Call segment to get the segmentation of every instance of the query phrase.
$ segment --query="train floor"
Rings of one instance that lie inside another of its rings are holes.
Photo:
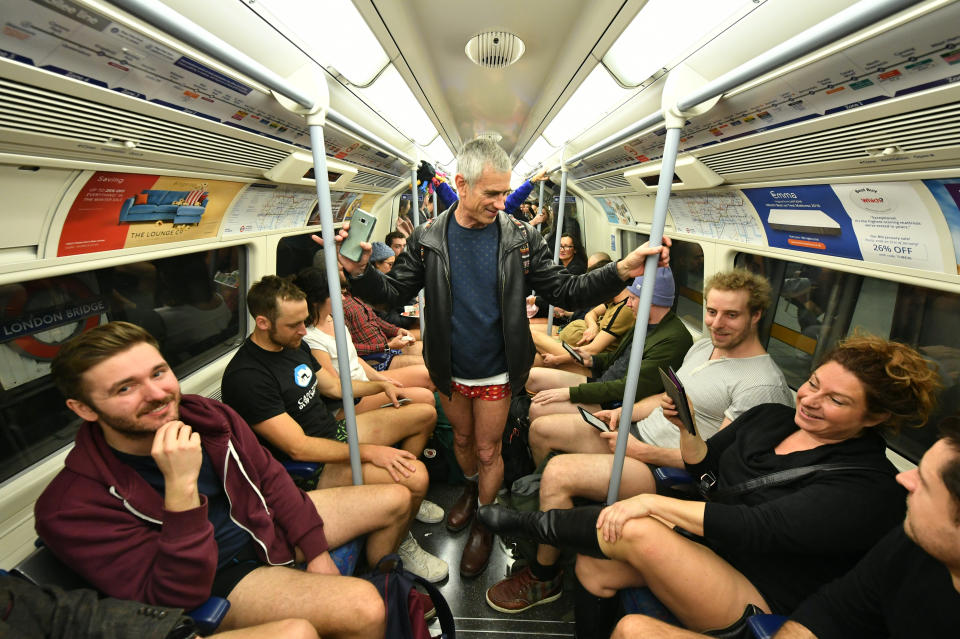
[[[478,577],[471,579],[462,578],[459,573],[460,556],[468,535],[468,528],[456,533],[448,532],[444,523],[430,524],[415,522],[411,531],[424,549],[447,561],[450,567],[449,577],[437,585],[446,599],[455,618],[457,636],[467,639],[493,639],[512,637],[534,638],[574,637],[573,610],[573,597],[567,588],[560,600],[535,607],[522,613],[508,615],[494,610],[486,603],[486,589],[509,574],[514,561],[498,538],[486,570]],[[463,491],[460,485],[436,484],[431,486],[428,498],[448,510]],[[430,629],[435,636],[440,634],[439,625],[435,620]]]

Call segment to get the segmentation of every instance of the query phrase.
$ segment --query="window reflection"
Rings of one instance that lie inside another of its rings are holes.
[[[72,442],[78,423],[49,379],[50,362],[63,344],[75,336],[107,321],[124,320],[143,326],[158,339],[164,356],[181,379],[236,345],[245,333],[243,305],[243,252],[233,247],[0,286],[0,482]]]
[[[775,309],[761,333],[768,351],[783,371],[791,387],[796,389],[806,380],[819,357],[839,340],[857,331],[873,334],[912,345],[936,365],[944,385],[937,410],[923,429],[907,430],[895,436],[886,434],[889,446],[915,462],[937,437],[936,424],[945,417],[960,411],[960,333],[953,327],[960,312],[960,295],[848,273],[811,265],[746,254],[738,254],[736,264],[768,276],[773,289]]]

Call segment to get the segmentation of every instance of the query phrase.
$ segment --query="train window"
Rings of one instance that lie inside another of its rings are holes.
[[[676,297],[675,312],[689,326],[699,331],[703,332],[703,304],[704,258],[702,247],[698,243],[673,239],[671,251],[671,266],[676,286]],[[649,235],[621,229],[619,234],[623,255],[628,253],[649,240]]]
[[[763,274],[770,279],[774,295],[772,312],[766,314],[761,332],[768,351],[783,371],[791,387],[796,389],[805,381],[820,356],[839,340],[856,331],[874,334],[912,345],[937,366],[944,386],[937,409],[926,426],[920,430],[906,429],[897,436],[887,435],[887,441],[892,448],[915,462],[937,438],[936,426],[942,418],[960,411],[960,334],[951,327],[960,312],[960,296],[942,291],[851,274],[811,265],[740,253],[735,264]]]
[[[245,333],[244,295],[246,291],[244,253],[237,246],[0,286],[0,471],[1,482],[72,442],[80,421],[67,407],[49,377],[49,364],[61,345],[73,337],[106,321],[126,320],[144,327],[158,339],[163,354],[181,379],[240,343]]]
[[[276,253],[276,274],[281,277],[295,274],[303,268],[314,265],[314,255],[322,255],[321,248],[312,238],[313,232],[280,238]]]

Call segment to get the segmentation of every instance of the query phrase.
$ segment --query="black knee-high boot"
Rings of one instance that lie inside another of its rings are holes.
[[[578,581],[574,593],[575,627],[575,639],[609,639],[614,627],[620,617],[619,602],[618,597],[604,598],[598,597],[589,592]]]
[[[553,546],[572,549],[579,553],[598,558],[606,558],[600,548],[597,536],[596,522],[603,505],[595,505],[566,509],[556,509],[544,512],[522,512],[494,504],[481,507],[477,514],[481,522],[495,532],[526,537]]]

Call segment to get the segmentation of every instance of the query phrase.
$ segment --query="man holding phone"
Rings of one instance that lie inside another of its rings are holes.
[[[452,531],[463,530],[472,520],[478,504],[491,504],[503,482],[503,463],[500,453],[501,439],[512,395],[523,390],[535,352],[526,315],[526,293],[533,289],[553,304],[567,308],[584,307],[612,297],[623,289],[625,280],[641,275],[647,255],[660,254],[663,266],[668,260],[667,248],[640,247],[618,262],[577,277],[554,265],[543,237],[527,224],[503,214],[510,184],[511,163],[506,153],[494,142],[480,137],[465,144],[457,160],[458,172],[454,179],[459,198],[447,211],[415,230],[389,275],[368,267],[371,246],[367,243],[359,263],[339,255],[339,260],[352,279],[351,289],[368,300],[399,304],[426,288],[424,360],[441,396],[442,408],[453,426],[455,455],[467,481],[465,492],[448,513],[447,526]],[[460,573],[468,578],[479,575],[486,566],[493,544],[493,533],[474,520],[460,563]],[[349,237],[349,228],[339,231],[337,242]]]

